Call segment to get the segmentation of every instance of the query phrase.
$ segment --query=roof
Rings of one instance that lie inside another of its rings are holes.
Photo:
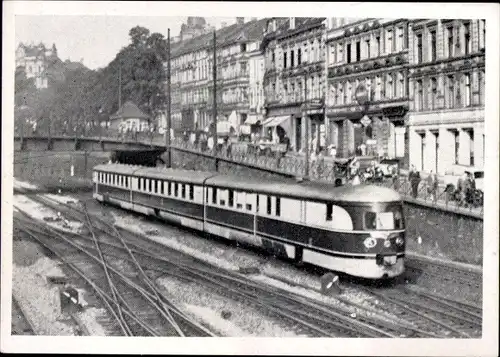
[[[204,172],[189,170],[182,170],[159,167],[147,167],[134,165],[118,164],[115,163],[111,164],[104,164],[95,166],[94,170],[105,172],[121,174],[132,175],[140,177],[149,177],[159,179],[168,180],[198,184],[202,184],[205,179],[211,176],[218,175],[216,172]]]
[[[347,186],[336,187],[332,184],[308,181],[300,182],[290,179],[259,179],[246,176],[222,175],[215,172],[207,172],[161,168],[149,168],[138,166],[119,164],[105,164],[96,166],[94,170],[139,176],[151,177],[159,179],[172,180],[197,184],[202,184],[206,179],[206,184],[220,186],[238,190],[247,190],[253,192],[259,192],[288,197],[303,198],[317,201],[338,202],[350,202],[365,203],[401,201],[401,196],[395,191],[389,188],[370,185]]]
[[[217,46],[222,46],[231,43],[254,41],[262,38],[264,29],[266,24],[267,19],[263,19],[259,20],[254,20],[241,24],[235,24],[216,30],[216,36]],[[171,54],[173,58],[195,51],[211,47],[213,36],[213,31],[199,36],[186,40],[171,44]]]
[[[261,47],[263,48],[273,39],[277,39],[297,34],[309,28],[320,26],[326,18],[324,17],[295,17],[295,25],[294,29],[290,29],[290,18],[276,18],[279,22],[276,31],[266,33],[262,42]],[[266,29],[268,23],[273,20],[272,18],[266,20]]]
[[[129,101],[126,101],[122,106],[116,113],[110,116],[111,120],[132,118],[147,119],[149,116],[142,112],[133,102]]]

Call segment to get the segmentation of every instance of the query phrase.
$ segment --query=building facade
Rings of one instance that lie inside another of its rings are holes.
[[[260,41],[255,41],[250,45],[249,49],[248,65],[249,63],[249,88],[248,92],[249,110],[247,118],[244,125],[240,126],[240,132],[243,134],[248,135],[252,133],[259,132],[264,119],[264,100],[265,100],[263,83],[264,79],[265,68],[264,57],[260,50]]]
[[[410,90],[409,143],[410,163],[421,171],[443,174],[455,164],[483,166],[485,149],[484,143],[485,61],[485,20],[436,20],[414,20],[409,24],[410,46],[409,52],[410,62]]]
[[[354,155],[363,155],[403,159],[404,164],[405,152],[406,121],[409,107],[408,90],[408,21],[404,19],[378,19],[328,18],[327,23],[327,46],[328,88],[326,104],[328,142],[337,148],[337,157],[348,157]]]
[[[42,43],[35,45],[26,45],[21,42],[16,50],[16,67],[23,67],[27,78],[34,78],[36,88],[40,89],[48,87],[48,81],[47,70],[49,59],[57,57],[57,50],[55,44],[49,49]]]
[[[284,135],[290,139],[290,148],[295,151],[302,152],[306,144],[306,127],[309,132],[309,143],[318,149],[325,145],[324,105],[325,71],[325,37],[324,18],[295,18],[272,18],[267,21],[266,31],[261,47],[265,63],[264,87],[265,99],[265,112],[266,118],[263,124],[265,133],[277,140],[282,140]],[[306,120],[311,124],[306,126]]]
[[[173,128],[178,131],[193,130],[209,130],[213,120],[213,32],[171,44],[171,74],[172,100],[171,111]],[[238,18],[235,24],[216,30],[217,100],[217,121],[229,122],[230,131],[236,134],[240,132],[240,126],[246,122],[250,111],[249,91],[250,87],[250,59],[254,54],[259,45],[262,36],[265,20],[256,20],[245,23],[242,18]]]

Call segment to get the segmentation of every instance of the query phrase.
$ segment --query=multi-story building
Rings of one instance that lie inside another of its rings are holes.
[[[327,125],[327,142],[337,148],[337,157],[347,157],[353,155],[372,155],[382,157],[405,158],[405,121],[409,107],[408,102],[408,19],[378,19],[328,18],[327,23],[327,44],[328,90],[326,103]]]
[[[264,57],[260,50],[260,41],[256,41],[252,43],[248,49],[249,53],[249,88],[248,92],[249,102],[249,110],[247,118],[244,125],[240,127],[242,134],[249,134],[252,132],[258,132],[264,119],[264,89],[263,85],[265,68],[264,61]]]
[[[16,51],[16,67],[23,67],[27,78],[35,78],[35,86],[39,89],[48,87],[48,79],[47,72],[48,62],[53,58],[57,58],[57,50],[54,43],[51,49],[47,49],[43,43],[36,45],[27,45],[20,43]]]
[[[209,129],[212,122],[213,110],[213,33],[208,33],[183,41],[172,43],[171,50],[172,119],[173,127],[178,130]],[[249,96],[249,59],[259,45],[266,20],[254,20],[246,23],[239,17],[235,24],[216,30],[217,104],[218,122],[229,122],[228,130],[239,133],[239,126],[246,121],[250,111]]]
[[[410,163],[420,171],[444,173],[454,164],[483,166],[484,160],[484,122],[485,74],[485,20],[440,20],[415,20],[410,23],[409,31],[410,39],[410,81],[411,111],[409,119],[409,143]]]
[[[282,138],[286,135],[290,139],[291,149],[297,151],[302,151],[305,146],[306,128],[308,128],[310,143],[316,143],[317,147],[324,146],[324,136],[325,130],[324,119],[325,57],[324,43],[325,41],[324,18],[293,18],[272,18],[267,21],[266,31],[261,47],[265,60],[264,86],[266,118],[263,124],[265,133],[269,127],[270,136]],[[306,127],[306,120],[311,124]]]

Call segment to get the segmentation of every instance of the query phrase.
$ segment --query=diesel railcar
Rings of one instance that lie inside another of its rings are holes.
[[[162,218],[186,227],[257,246],[277,255],[356,276],[374,279],[396,277],[404,272],[405,227],[402,198],[392,189],[367,185],[336,187],[332,184],[313,182],[299,182],[292,180],[265,180],[207,172],[198,172],[154,167],[150,168],[118,164],[97,165],[93,171],[94,199],[117,205],[125,209]]]

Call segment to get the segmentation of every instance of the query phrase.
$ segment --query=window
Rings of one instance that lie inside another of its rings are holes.
[[[387,33],[387,39],[386,54],[387,52],[389,54],[393,52],[393,32],[392,30],[388,30]]]
[[[398,73],[399,81],[399,97],[401,98],[405,97],[405,86],[404,77],[402,73]]]
[[[181,196],[183,199],[186,198],[186,184],[181,184]]]
[[[471,91],[470,74],[465,74],[465,105],[466,107],[471,106]]]
[[[422,34],[418,34],[417,37],[417,63],[422,63],[423,57],[422,39]]]
[[[327,207],[326,214],[326,221],[332,221],[333,207],[334,206],[330,203],[326,204],[326,209]]]
[[[453,31],[454,33],[453,27],[447,27],[446,31],[447,33],[448,54],[448,57],[452,57],[453,56],[454,38]]]
[[[138,190],[142,190],[141,185],[142,187],[142,178],[138,178]]]
[[[484,49],[485,47],[486,34],[485,31],[485,20],[479,20],[479,49]]]
[[[169,197],[172,193],[171,190],[171,182],[167,182],[167,188]]]
[[[455,141],[454,139],[455,145],[455,164],[459,164],[459,159],[460,141],[459,132],[460,131],[456,130],[454,132]]]
[[[250,211],[252,210],[252,205],[250,204],[246,204],[246,209]]]
[[[194,200],[194,188],[193,184],[190,184],[189,187],[189,198],[190,200]]]
[[[158,193],[158,180],[154,180],[154,192],[157,193]]]
[[[351,63],[351,44],[347,44],[346,47],[346,51],[347,63]]]
[[[468,132],[470,140],[469,142],[470,154],[470,165],[473,166],[474,166],[474,131],[473,129],[469,129]]]
[[[221,199],[220,199],[219,203],[221,206],[225,206],[226,202],[225,200]]]
[[[160,192],[163,196],[164,192],[164,181],[160,181]]]
[[[430,32],[431,38],[431,61],[436,61],[437,55],[436,35],[436,31],[435,30]]]
[[[365,40],[365,58],[369,59],[370,57],[370,40]]]
[[[419,111],[423,110],[423,84],[422,80],[418,80],[417,83],[416,94],[417,99],[416,106],[418,108],[415,108]]]
[[[178,183],[174,183],[174,196],[177,197],[178,197],[178,189],[179,185]]]
[[[375,40],[376,40],[376,53],[377,57],[379,57],[381,52],[381,45],[380,36],[377,36]]]
[[[272,58],[272,64],[275,64],[275,53],[276,52],[272,51],[272,56],[271,54]]]
[[[386,97],[389,99],[391,99],[393,94],[393,79],[391,73],[387,74],[387,82]]]
[[[395,220],[393,212],[377,212],[379,213],[371,212],[365,212],[365,229],[388,230],[395,229]]]
[[[271,213],[271,196],[267,196],[267,214],[270,215]]]
[[[437,95],[437,79],[435,78],[431,78],[431,109],[436,109]]]
[[[297,65],[301,65],[301,58],[302,52],[301,54],[301,50],[299,47],[297,54]]]
[[[447,108],[453,108],[455,104],[455,80],[453,76],[454,75],[451,75],[447,77],[448,85],[448,90],[447,104]]]
[[[293,69],[294,65],[294,54],[295,54],[293,50],[292,50],[290,54],[290,67],[292,67]]]
[[[214,186],[214,188],[212,188],[212,203],[215,204],[216,204],[217,200],[217,190]]]
[[[276,208],[275,213],[276,211],[276,216],[280,216],[281,212],[281,201],[279,197],[276,197]]]
[[[240,45],[240,52],[246,52],[246,44],[244,43]]]
[[[482,71],[479,71],[479,100],[480,104],[484,105],[484,101],[485,97],[484,92],[485,94],[485,75],[484,70],[480,70]]]
[[[357,41],[356,44],[356,61],[360,61],[361,59],[361,45],[360,41]]]
[[[285,68],[286,70],[287,66],[287,53],[285,52],[283,56],[283,68]]]
[[[337,51],[338,49],[337,60],[338,62],[342,62],[344,60],[343,57],[343,44],[338,44]]]
[[[471,53],[472,51],[472,44],[470,32],[470,23],[466,23],[465,25],[464,23],[464,38],[465,44],[464,42],[465,48],[465,55],[467,55]]]
[[[404,29],[403,27],[399,27],[396,29],[397,33],[397,38],[396,51],[401,51],[404,47]]]
[[[229,207],[233,207],[234,205],[234,192],[233,190],[229,190],[228,193],[228,203]]]

